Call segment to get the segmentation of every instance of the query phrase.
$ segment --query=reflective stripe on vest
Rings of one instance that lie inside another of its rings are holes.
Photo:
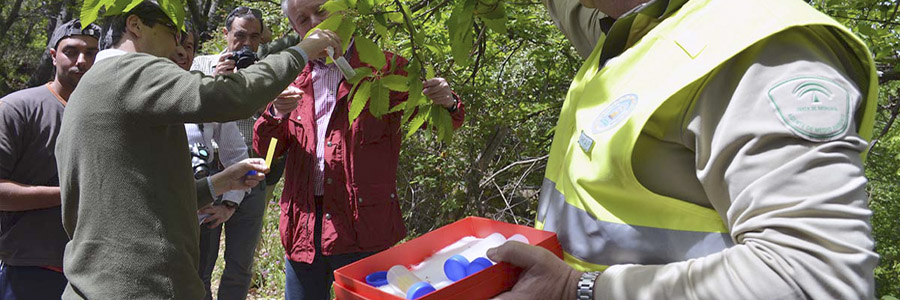
[[[660,264],[687,259],[701,257],[718,252],[733,245],[731,237],[726,233],[686,231],[631,225],[600,221],[585,211],[566,203],[563,195],[556,190],[555,183],[545,178],[542,187],[542,191],[538,212],[554,211],[549,215],[538,215],[539,219],[544,220],[544,230],[557,232],[560,243],[569,246],[565,249],[570,255],[581,260],[603,265],[638,263],[649,264]],[[561,222],[555,218],[566,218],[568,222]],[[567,226],[564,228],[556,228],[556,226]]]
[[[600,68],[601,41],[574,78],[557,124],[540,198],[536,228],[557,232],[569,263],[581,270],[599,269],[605,265],[629,263],[661,264],[705,256],[732,246],[733,242],[721,217],[715,210],[654,193],[641,185],[634,175],[631,162],[633,148],[646,122],[662,104],[668,101],[692,101],[705,82],[703,78],[743,50],[775,34],[795,27],[806,26],[821,34],[836,36],[840,48],[850,47],[860,64],[868,68],[868,89],[860,88],[864,92],[862,120],[858,126],[860,137],[871,137],[877,96],[877,83],[873,61],[864,44],[838,23],[799,0],[692,0],[645,35],[635,44]]]

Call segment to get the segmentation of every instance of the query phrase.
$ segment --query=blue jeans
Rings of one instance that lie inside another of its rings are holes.
[[[40,267],[28,266],[11,266],[0,262],[0,300],[39,300],[60,299],[63,292],[68,282],[64,274],[51,270]]]
[[[285,300],[331,300],[331,286],[334,280],[333,272],[337,269],[372,255],[377,252],[363,252],[342,254],[326,256],[321,254],[321,224],[322,214],[321,197],[316,197],[316,224],[314,228],[314,245],[316,253],[312,264],[292,261],[285,256]]]

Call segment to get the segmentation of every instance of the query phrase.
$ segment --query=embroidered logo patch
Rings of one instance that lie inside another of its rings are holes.
[[[831,140],[844,134],[849,127],[850,117],[850,96],[847,90],[841,85],[831,80],[819,77],[797,77],[775,84],[768,92],[768,97],[779,119],[794,133],[808,140],[821,142]]]
[[[628,118],[636,106],[638,100],[638,96],[634,94],[628,94],[618,98],[606,107],[593,122],[591,126],[591,133],[596,134],[606,131],[621,123]]]

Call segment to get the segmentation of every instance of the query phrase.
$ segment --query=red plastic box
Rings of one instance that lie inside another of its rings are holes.
[[[409,266],[418,264],[438,251],[466,236],[473,236],[483,238],[495,232],[501,233],[508,238],[515,234],[522,234],[533,244],[549,250],[561,258],[562,250],[554,233],[478,217],[468,217],[423,235],[417,238],[341,268],[334,272],[335,278],[334,288],[336,300],[405,300],[366,284],[364,277],[373,272],[388,270],[393,265]],[[482,271],[420,298],[422,300],[461,299],[488,299],[512,288],[522,270],[505,263],[499,263]]]

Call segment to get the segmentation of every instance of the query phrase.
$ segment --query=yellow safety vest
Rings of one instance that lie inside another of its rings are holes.
[[[733,245],[728,228],[715,210],[654,193],[640,184],[633,173],[632,156],[635,143],[649,118],[665,101],[692,101],[693,93],[678,93],[688,86],[703,84],[698,81],[731,58],[765,38],[794,27],[809,27],[825,35],[837,35],[844,44],[835,47],[850,47],[862,65],[869,67],[868,90],[862,90],[865,96],[863,117],[858,127],[860,135],[867,139],[871,137],[877,99],[877,79],[873,60],[865,45],[848,30],[832,19],[799,0],[691,0],[650,31],[631,47],[601,67],[603,40],[599,43],[573,80],[557,125],[540,197],[536,228],[556,232],[564,250],[567,263],[580,270],[601,270],[610,265],[630,263],[645,264],[661,264],[705,256],[720,251]]]

